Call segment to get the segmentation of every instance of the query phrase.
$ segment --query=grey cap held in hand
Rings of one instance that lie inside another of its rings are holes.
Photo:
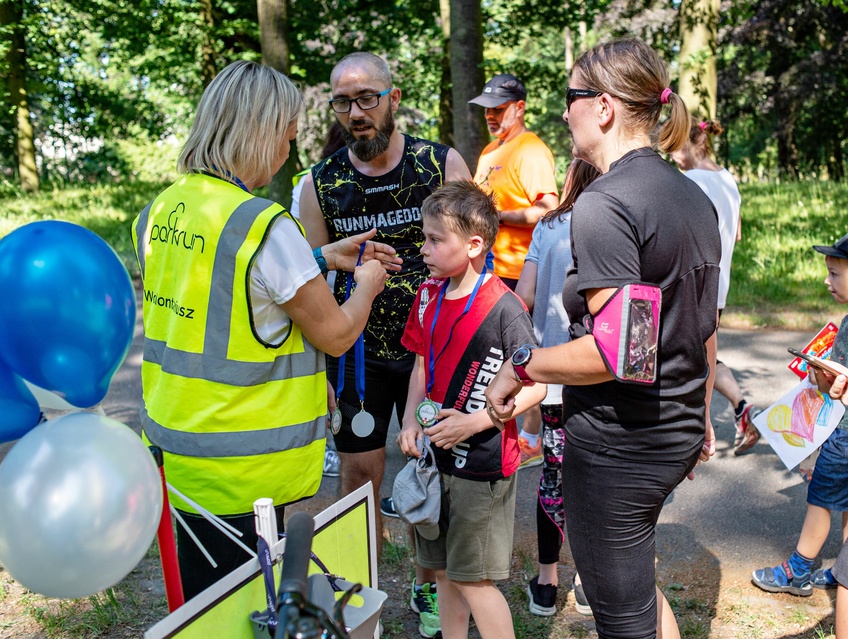
[[[434,540],[440,536],[439,524],[441,505],[441,489],[440,478],[428,437],[425,436],[418,440],[418,448],[422,454],[422,458],[411,458],[395,478],[392,496],[395,509],[400,519],[414,526],[419,534],[425,539]]]

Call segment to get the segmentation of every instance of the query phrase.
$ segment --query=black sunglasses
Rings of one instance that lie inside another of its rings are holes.
[[[568,110],[575,99],[586,97],[596,97],[600,96],[604,93],[602,92],[586,89],[578,89],[570,87],[567,87],[566,92],[566,105]]]

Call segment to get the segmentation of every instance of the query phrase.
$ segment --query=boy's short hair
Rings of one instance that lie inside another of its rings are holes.
[[[494,244],[499,229],[499,217],[493,196],[484,191],[471,180],[457,180],[444,183],[442,187],[435,191],[424,200],[421,210],[422,217],[431,217],[440,221],[452,231],[465,238],[477,235],[483,237],[486,253]]]

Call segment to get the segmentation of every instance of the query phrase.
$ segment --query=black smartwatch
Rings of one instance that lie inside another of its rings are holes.
[[[532,350],[536,347],[529,344],[524,344],[515,350],[511,357],[511,361],[516,379],[524,385],[531,385],[535,383],[527,374],[525,367],[529,362],[532,356]]]

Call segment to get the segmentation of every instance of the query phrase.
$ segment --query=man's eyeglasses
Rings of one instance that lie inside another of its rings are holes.
[[[337,98],[329,100],[329,103],[336,113],[347,113],[351,111],[352,103],[356,103],[359,109],[363,110],[370,110],[376,108],[379,104],[380,98],[388,94],[393,89],[390,88],[380,93],[362,95],[356,98]]]
[[[567,87],[566,94],[566,106],[568,110],[575,99],[586,97],[596,97],[601,96],[603,92],[585,89],[578,89],[570,87]]]

